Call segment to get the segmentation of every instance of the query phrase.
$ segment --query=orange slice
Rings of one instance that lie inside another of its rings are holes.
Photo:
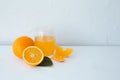
[[[62,56],[67,57],[68,57],[72,54],[73,50],[74,49],[69,48],[65,48],[67,49],[63,51]]]
[[[62,55],[63,51],[63,48],[60,46],[56,46],[56,50],[55,54]]]
[[[60,46],[56,46],[56,50],[55,54],[65,57],[68,57],[72,54],[73,50],[72,48],[66,48],[65,50]]]
[[[63,52],[63,48],[60,46],[56,46],[55,55],[54,53],[52,58],[57,61],[62,62],[66,61],[64,60],[66,59],[62,56],[61,55]]]
[[[23,52],[23,60],[28,64],[32,66],[36,66],[40,64],[43,60],[44,56],[44,54],[41,49],[35,46],[30,46],[26,48],[25,48]]]
[[[62,56],[55,54],[54,54],[52,58],[57,61],[62,62],[66,61],[64,60],[66,59]]]
[[[68,57],[72,54],[73,50],[74,49],[68,48],[65,49],[65,50],[60,46],[56,46],[56,50],[55,53],[54,53],[52,58],[57,61],[62,62],[64,62],[66,57]]]

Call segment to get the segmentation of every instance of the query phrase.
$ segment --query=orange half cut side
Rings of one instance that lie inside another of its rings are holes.
[[[30,46],[26,48],[25,48],[23,52],[23,60],[28,64],[32,66],[36,66],[40,64],[42,61],[44,57],[44,54],[41,49],[35,46]]]

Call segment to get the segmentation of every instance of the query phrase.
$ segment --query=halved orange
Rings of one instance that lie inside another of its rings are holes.
[[[23,60],[28,64],[32,66],[36,66],[40,64],[43,60],[44,56],[44,54],[41,49],[35,46],[30,46],[26,48],[25,48],[23,52]]]

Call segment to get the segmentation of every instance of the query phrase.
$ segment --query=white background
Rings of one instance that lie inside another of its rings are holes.
[[[55,31],[55,34],[57,41],[58,44],[69,45],[120,45],[120,0],[0,0],[0,44],[11,44],[16,37],[23,35],[31,35],[31,32],[38,26],[53,26]]]
[[[0,46],[1,51],[0,60],[0,80],[38,80],[120,80],[120,47],[118,46],[63,46],[63,48],[65,48],[69,47],[73,49],[74,49],[74,51],[72,55],[68,58],[65,59],[65,62],[58,62],[52,59],[54,64],[50,67],[46,66],[47,67],[38,66],[40,67],[32,67],[26,64],[23,60],[18,58],[13,55],[12,47],[11,45],[3,46]]]

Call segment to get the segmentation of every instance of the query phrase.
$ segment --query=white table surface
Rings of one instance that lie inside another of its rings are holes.
[[[2,46],[1,44],[0,49],[0,80],[120,80],[120,47],[118,46],[80,46],[67,46],[65,47],[70,47],[74,49],[74,52],[72,56],[67,59],[66,60],[66,61],[62,63],[54,61],[54,65],[51,67],[32,67],[23,62],[23,60],[19,59],[13,55],[12,48],[11,46]]]

